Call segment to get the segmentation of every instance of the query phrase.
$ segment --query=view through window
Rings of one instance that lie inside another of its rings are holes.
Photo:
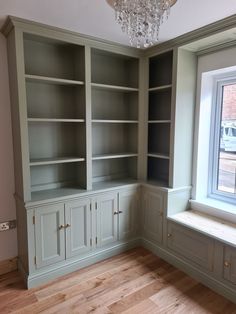
[[[235,84],[223,85],[221,91],[221,120],[220,143],[220,147],[218,157],[218,168],[217,191],[229,193],[232,195],[236,195],[236,82]]]

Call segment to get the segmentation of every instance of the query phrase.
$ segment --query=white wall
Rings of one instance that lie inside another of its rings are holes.
[[[7,54],[6,41],[3,35],[0,33],[0,222],[11,220],[16,218],[16,214],[14,196],[14,179],[13,156],[12,136],[11,125],[10,100],[9,89],[8,75]],[[0,233],[0,261],[17,256],[17,240],[16,229]]]

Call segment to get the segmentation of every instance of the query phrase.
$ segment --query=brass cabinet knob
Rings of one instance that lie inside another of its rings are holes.
[[[116,211],[115,210],[114,215],[118,215],[119,213],[120,212]]]
[[[67,223],[65,227],[66,228],[71,227],[71,225]]]
[[[173,235],[170,233],[168,233],[167,236],[169,238]]]
[[[120,214],[124,212],[120,210],[119,213]]]
[[[226,261],[224,262],[224,266],[228,268],[229,266],[230,268],[230,262]]]
[[[60,230],[61,230],[65,227],[62,225],[61,225],[57,228]]]

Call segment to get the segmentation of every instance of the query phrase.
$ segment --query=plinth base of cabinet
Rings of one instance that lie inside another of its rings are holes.
[[[197,280],[211,289],[217,293],[221,294],[232,302],[236,303],[236,289],[229,288],[227,285],[208,274],[175,255],[167,249],[159,246],[151,242],[146,239],[142,238],[141,245],[145,248],[149,250],[159,257],[163,259],[174,266],[190,276],[191,277]]]
[[[79,270],[85,267],[101,261],[136,247],[140,246],[140,239],[138,238],[130,241],[129,242],[119,243],[111,247],[107,247],[107,248],[94,251],[90,253],[86,256],[77,260],[70,261],[66,261],[64,265],[54,265],[54,269],[41,269],[33,274],[27,274],[19,261],[19,269],[23,277],[25,282],[28,289],[47,283],[52,280],[56,279],[62,276]]]

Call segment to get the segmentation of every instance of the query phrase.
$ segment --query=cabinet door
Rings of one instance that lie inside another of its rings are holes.
[[[65,232],[64,228],[60,228],[60,226],[64,226],[64,204],[58,204],[54,205],[46,206],[35,209],[35,228],[36,262],[36,267],[39,268],[50,265],[65,259]]]
[[[224,278],[234,284],[236,284],[236,249],[234,249],[230,247],[225,247],[224,252]]]
[[[91,226],[90,199],[81,199],[83,200],[74,201],[66,203],[65,207],[66,225],[66,258],[68,258],[76,256],[86,252],[90,250]]]
[[[123,240],[131,238],[135,236],[137,230],[138,222],[139,207],[138,200],[138,195],[136,191],[132,190],[127,190],[129,191],[123,191],[119,193],[119,240]]]
[[[158,193],[159,192],[146,191],[144,195],[144,199],[143,218],[144,219],[143,224],[143,233],[144,237],[151,241],[156,243],[161,244],[163,239],[163,208],[164,204],[163,195]]]
[[[214,253],[214,241],[211,239],[199,233],[174,223],[168,222],[168,248],[170,249],[179,255],[193,262],[200,267],[209,271],[213,271]]]
[[[108,193],[110,194],[105,194],[97,198],[97,246],[105,246],[114,242],[117,241],[118,237],[118,205],[117,207],[118,200],[117,193]]]

